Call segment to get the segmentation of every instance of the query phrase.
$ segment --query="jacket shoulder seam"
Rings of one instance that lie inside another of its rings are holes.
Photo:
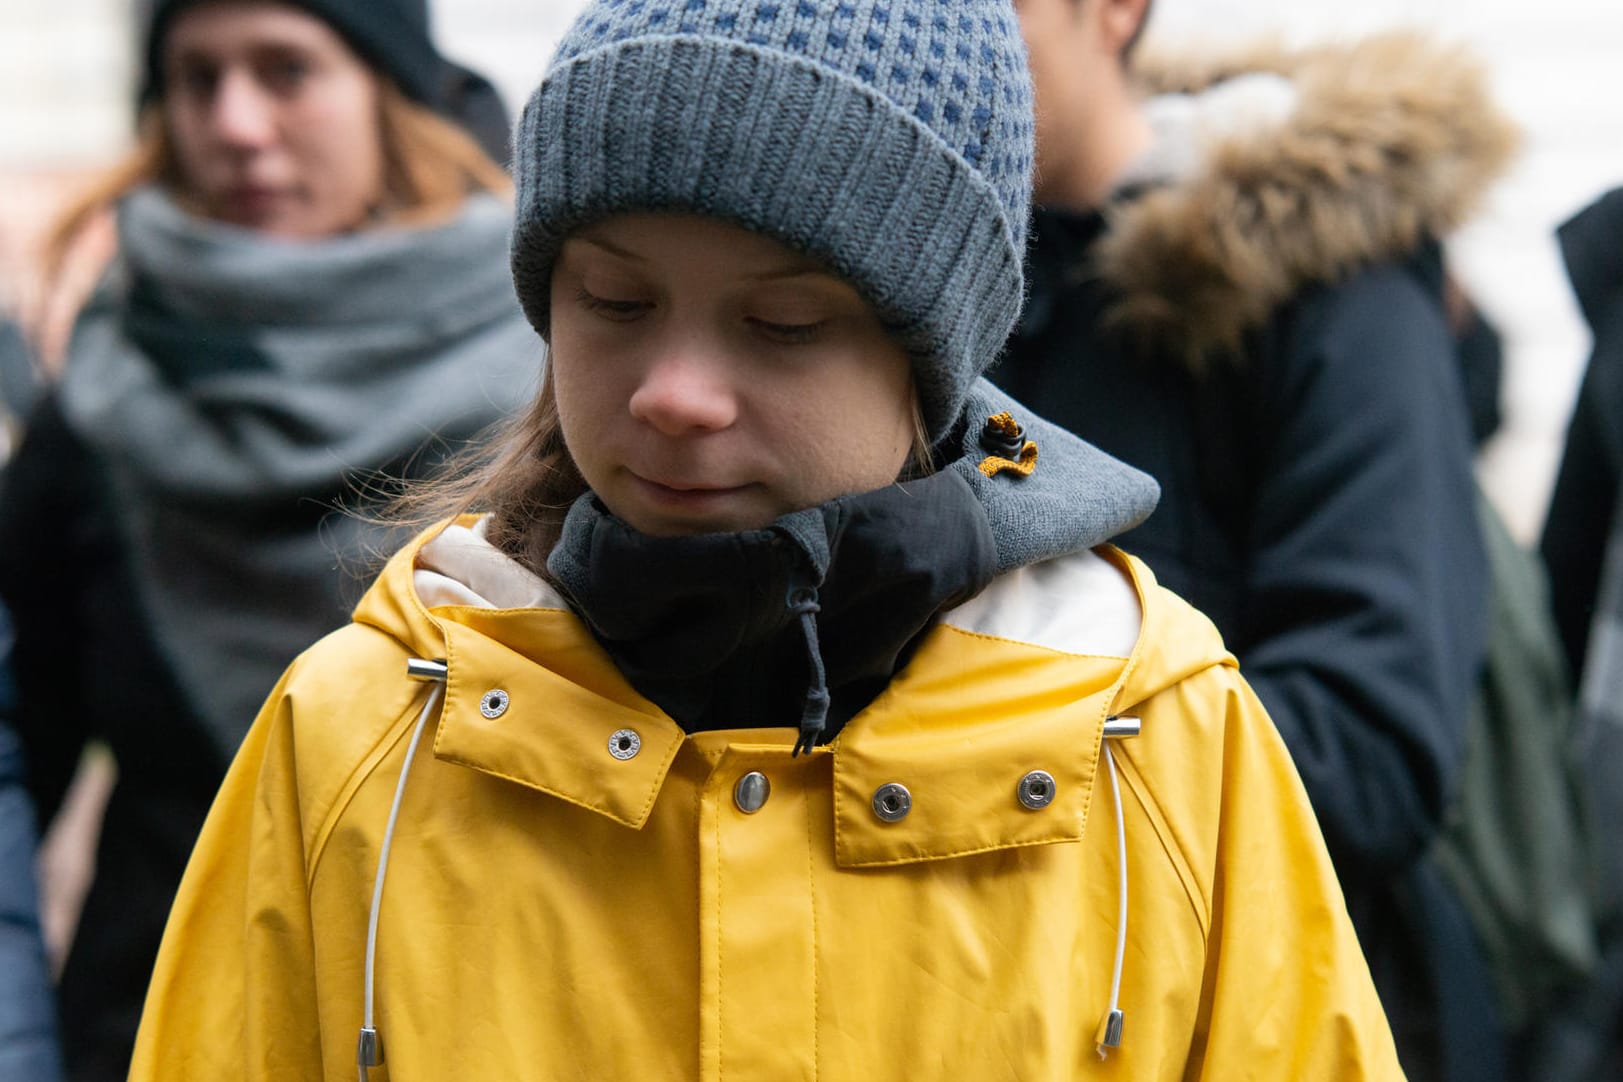
[[[312,889],[319,866],[330,838],[361,786],[409,733],[414,718],[421,707],[420,696],[410,696],[404,709],[380,731],[365,752],[340,782],[310,839],[306,861],[306,890]],[[379,629],[358,623],[369,631],[392,641],[396,641]],[[401,646],[398,652],[402,658],[409,656],[410,651]],[[300,708],[294,703],[295,716]]]
[[[1210,930],[1210,903],[1199,883],[1175,832],[1167,821],[1158,802],[1150,795],[1150,790],[1132,757],[1127,754],[1116,755],[1117,767],[1128,791],[1142,810],[1184,888],[1195,920],[1200,929],[1203,945],[1208,942]]]

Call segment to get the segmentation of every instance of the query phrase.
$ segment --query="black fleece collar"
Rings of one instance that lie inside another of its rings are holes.
[[[1043,333],[1053,319],[1056,306],[1074,303],[1076,290],[1089,278],[1087,256],[1095,243],[1109,229],[1106,215],[1099,209],[1035,208],[1032,217],[1032,240],[1027,253],[1028,298],[1016,333],[1022,337],[1034,337]],[[1089,285],[1097,292],[1097,283]]]
[[[690,732],[710,729],[800,726],[805,745],[828,740],[885,687],[936,614],[979,593],[997,573],[997,548],[979,497],[959,474],[945,471],[791,514],[762,530],[672,538],[649,538],[616,518],[589,492],[574,504],[548,566],[560,587],[631,684]],[[822,707],[812,700],[826,682]]]

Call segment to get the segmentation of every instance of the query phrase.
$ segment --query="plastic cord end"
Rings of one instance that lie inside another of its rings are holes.
[[[1122,1009],[1116,1008],[1111,1010],[1101,1024],[1096,1039],[1098,1053],[1101,1060],[1106,1058],[1110,1050],[1119,1047],[1121,1043],[1124,1023],[1124,1015]]]
[[[369,1027],[361,1027],[357,1047],[357,1063],[364,1067],[373,1067],[381,1065],[383,1061],[380,1038],[375,1028]]]

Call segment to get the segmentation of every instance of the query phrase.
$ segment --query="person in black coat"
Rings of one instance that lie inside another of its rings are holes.
[[[1486,570],[1474,507],[1471,428],[1442,293],[1436,239],[1461,221],[1508,158],[1514,137],[1485,99],[1479,71],[1463,57],[1406,35],[1292,53],[1273,49],[1128,66],[1147,6],[1144,0],[1025,0],[1021,5],[1039,104],[1037,202],[1027,316],[993,379],[1034,408],[1158,479],[1164,491],[1158,511],[1121,543],[1213,619],[1282,733],[1311,796],[1411,1078],[1494,1079],[1504,1070],[1490,981],[1465,909],[1424,855],[1434,841],[1462,754],[1464,725],[1484,650]],[[1135,81],[1158,95],[1140,101]]]
[[[1614,521],[1619,490],[1623,483],[1623,187],[1604,195],[1563,224],[1557,233],[1573,289],[1593,336],[1593,348],[1573,410],[1540,545],[1548,569],[1557,624],[1576,685],[1581,683],[1609,532]]]

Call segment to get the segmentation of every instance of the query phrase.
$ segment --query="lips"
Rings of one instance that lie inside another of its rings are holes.
[[[735,510],[741,498],[745,498],[756,487],[751,484],[727,484],[661,476],[657,480],[631,471],[630,496],[650,509],[683,517],[712,518],[717,515],[727,515],[730,509]]]
[[[647,484],[679,493],[704,493],[733,491],[745,486],[737,485],[722,485],[658,479],[637,475],[639,479]]]
[[[726,495],[744,490],[749,485],[727,485],[671,479],[656,479],[632,472],[632,476],[639,486],[657,496],[680,500],[702,500]]]
[[[612,487],[613,498],[606,500],[615,514],[643,532],[657,537],[757,528],[774,518],[757,484],[724,485],[667,477],[656,480],[631,472],[622,475],[625,481]]]
[[[286,193],[279,189],[257,185],[239,185],[226,190],[223,201],[227,219],[242,222],[255,222],[272,214],[286,198]]]

